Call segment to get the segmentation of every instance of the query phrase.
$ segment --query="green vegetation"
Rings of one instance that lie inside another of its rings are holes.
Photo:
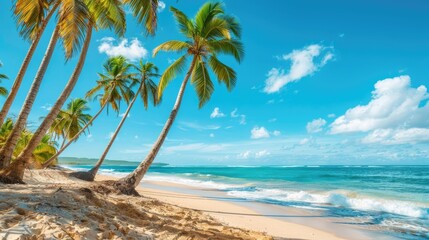
[[[184,40],[172,40],[161,44],[152,51],[154,58],[161,50],[183,54],[175,61],[159,76],[157,67],[153,63],[140,61],[136,66],[132,64],[123,56],[109,58],[103,66],[104,70],[99,76],[95,86],[87,92],[85,98],[98,100],[100,107],[94,117],[88,114],[89,107],[86,99],[77,98],[72,100],[63,108],[78,80],[84,66],[93,31],[110,29],[119,37],[123,36],[126,28],[125,7],[129,8],[138,22],[142,23],[147,34],[154,36],[157,24],[157,12],[158,0],[95,0],[69,0],[41,1],[15,0],[13,11],[21,36],[31,44],[4,105],[0,112],[0,181],[7,183],[22,183],[25,168],[45,168],[55,163],[62,152],[88,130],[98,116],[106,109],[111,109],[118,115],[122,101],[127,104],[127,108],[104,152],[98,160],[91,159],[61,158],[65,164],[90,164],[95,166],[88,172],[78,172],[70,174],[91,182],[102,164],[137,166],[135,170],[126,177],[118,181],[115,186],[124,193],[132,193],[154,161],[178,113],[186,87],[189,83],[193,85],[198,96],[200,109],[209,100],[214,90],[212,75],[230,91],[234,88],[237,78],[235,70],[219,60],[221,55],[231,55],[239,64],[245,54],[241,41],[241,26],[235,18],[224,13],[223,4],[209,2],[203,5],[192,19],[176,8],[170,7]],[[123,125],[137,98],[141,99],[145,108],[151,103],[155,105],[159,104],[164,91],[171,81],[181,74],[187,69],[170,115],[153,147],[141,163],[106,160],[107,155]],[[65,59],[69,59],[79,52],[79,56],[73,72],[57,100],[34,132],[27,129],[26,124],[52,56],[58,41],[62,43]],[[24,76],[40,39],[53,15],[57,21],[44,55],[19,114],[15,120],[5,119],[20,87]],[[6,95],[8,90],[0,87],[0,95]],[[158,86],[154,81],[160,77]],[[7,77],[0,74],[0,80]],[[62,141],[59,146],[56,141]]]

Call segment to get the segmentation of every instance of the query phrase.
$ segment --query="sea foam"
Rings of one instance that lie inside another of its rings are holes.
[[[364,211],[370,211],[383,212],[417,218],[429,218],[428,210],[422,207],[410,202],[380,199],[365,197],[358,197],[346,196],[354,194],[348,194],[332,192],[320,193],[313,193],[305,191],[286,191],[275,189],[258,189],[255,191],[242,191],[236,190],[228,192],[228,195],[248,199],[264,201],[264,200],[268,201],[273,200],[287,203],[294,202],[299,202],[310,203],[315,205],[322,204],[329,204],[337,207],[341,207]]]

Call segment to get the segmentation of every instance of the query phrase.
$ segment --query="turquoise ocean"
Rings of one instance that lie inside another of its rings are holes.
[[[145,179],[150,180],[177,183],[198,187],[216,189],[232,197],[253,201],[317,211],[329,217],[344,218],[353,223],[370,230],[380,232],[395,239],[429,239],[429,166],[324,166],[230,166],[173,166],[165,164],[158,164],[151,167]],[[122,176],[130,172],[136,167],[138,163],[121,161],[108,161],[101,169],[101,173]],[[89,169],[93,164],[60,161],[63,167],[74,169]]]

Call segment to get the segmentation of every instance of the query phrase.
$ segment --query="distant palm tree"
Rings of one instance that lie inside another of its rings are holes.
[[[36,49],[42,35],[47,25],[47,24],[58,7],[59,3],[58,2],[42,0],[37,1],[25,0],[15,0],[13,6],[13,11],[18,25],[20,29],[20,35],[27,40],[31,40],[31,44],[24,59],[16,77],[10,92],[0,111],[0,124],[2,124],[6,118],[7,114],[15,99],[29,64]],[[0,163],[0,169],[2,164]]]
[[[87,92],[86,97],[89,98],[98,98],[100,105],[100,109],[84,127],[50,159],[42,166],[47,167],[73,142],[84,132],[103,111],[106,107],[111,108],[117,113],[119,114],[120,104],[123,99],[127,104],[134,93],[128,88],[132,80],[133,74],[129,72],[133,66],[123,57],[113,57],[108,59],[104,65],[104,73],[98,73],[99,79],[96,86]]]
[[[41,164],[47,160],[56,153],[57,149],[56,150],[57,144],[52,138],[51,135],[45,135],[41,142],[32,154],[30,158],[29,162],[33,163],[33,167],[40,168]],[[14,150],[14,156],[18,156],[22,151],[28,143],[32,136],[32,132],[26,129],[21,133],[19,140],[18,138],[17,146]],[[13,123],[12,119],[8,118],[0,127],[0,146],[2,145],[8,136],[11,132],[13,128],[14,123]]]
[[[158,73],[158,68],[154,64],[149,62],[147,63],[140,61],[139,65],[134,67],[138,70],[137,77],[135,77],[132,85],[138,85],[137,91],[129,104],[127,109],[122,117],[120,122],[112,136],[105,150],[100,158],[92,169],[85,174],[77,174],[76,176],[82,179],[89,181],[93,181],[99,169],[106,157],[108,153],[130,112],[130,111],[139,95],[142,99],[145,108],[146,110],[150,101],[155,105],[158,103],[157,92],[157,86],[152,79],[160,76]]]
[[[7,96],[8,92],[9,91],[5,88],[0,86],[0,96]],[[0,84],[3,79],[8,79],[8,77],[4,74],[0,74]],[[0,64],[0,68],[2,66],[1,62]]]
[[[206,3],[199,10],[194,19],[190,19],[183,13],[176,8],[170,7],[178,23],[180,31],[187,41],[172,40],[164,43],[155,48],[153,53],[154,57],[160,50],[178,52],[184,52],[185,54],[179,58],[166,69],[161,78],[158,89],[158,96],[161,96],[164,90],[171,80],[184,70],[187,58],[190,57],[192,60],[178,93],[175,104],[163,128],[159,137],[146,157],[133,172],[118,181],[115,185],[119,190],[126,194],[131,194],[135,193],[135,188],[140,182],[154,160],[164,141],[175,119],[181,103],[185,89],[189,79],[194,86],[199,99],[199,106],[200,108],[209,100],[214,89],[208,69],[211,68],[218,81],[225,84],[228,90],[232,90],[236,82],[236,74],[233,69],[218,60],[218,54],[232,55],[239,63],[244,55],[242,44],[239,40],[241,30],[239,24],[235,18],[224,14],[222,4],[218,3]]]
[[[133,65],[129,63],[126,58],[121,56],[110,58],[104,66],[106,74],[98,74],[101,78],[97,83],[97,85],[87,93],[87,97],[96,96],[99,91],[103,89],[103,93],[100,102],[109,102],[108,109],[110,105],[114,111],[118,113],[120,108],[120,104],[124,99],[126,103],[130,103],[131,99],[135,100],[136,95],[131,89],[132,82],[135,74],[131,72]],[[85,180],[90,181],[94,180],[93,173],[97,171],[103,161],[105,156],[101,159],[100,159],[96,165],[96,170],[94,167],[94,170],[89,172],[77,172],[70,174],[73,176]],[[111,141],[110,145],[114,142]],[[105,151],[106,155],[108,153]]]
[[[74,138],[81,129],[91,121],[92,117],[90,114],[84,113],[90,110],[85,99],[78,98],[70,101],[67,105],[66,109],[60,111],[55,120],[49,131],[52,134],[57,138],[61,138],[63,139],[62,143],[60,147],[62,148],[66,142]]]

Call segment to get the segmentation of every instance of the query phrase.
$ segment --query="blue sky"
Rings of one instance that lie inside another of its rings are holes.
[[[188,88],[177,119],[156,161],[177,164],[232,164],[237,165],[284,164],[429,164],[429,108],[427,87],[429,87],[429,15],[429,4],[426,0],[398,1],[272,1],[268,4],[258,4],[247,1],[225,1],[226,11],[238,17],[242,25],[246,57],[240,66],[230,58],[222,58],[238,72],[238,84],[230,94],[223,85],[215,85],[216,89],[209,103],[199,110],[196,95],[192,87]],[[160,8],[157,36],[147,38],[142,32],[142,28],[127,14],[128,25],[125,37],[121,40],[111,32],[103,31],[94,34],[85,66],[72,98],[81,97],[94,85],[103,63],[109,55],[124,54],[131,59],[142,57],[153,62],[163,71],[178,55],[163,53],[151,59],[152,48],[167,40],[181,38],[168,7],[175,6],[190,16],[205,2],[192,0],[166,1]],[[172,107],[183,76],[179,76],[166,90],[161,106],[144,111],[142,103],[137,103],[107,158],[141,161],[158,135]],[[30,126],[36,126],[62,90],[74,67],[77,57],[65,63],[63,50],[58,44],[30,117]],[[3,66],[0,71],[14,79],[29,44],[20,38],[11,14],[9,1],[1,1],[0,8],[4,13],[0,15],[2,26],[0,41],[0,56]],[[120,119],[116,114],[105,114],[94,123],[90,135],[84,136],[62,155],[95,158],[99,157]],[[36,71],[53,28],[53,21],[45,33],[24,80],[23,86],[11,110],[14,115],[18,113]],[[90,102],[91,112],[95,113],[99,107],[96,102]],[[12,80],[2,83],[7,87],[11,86]],[[121,113],[125,111],[124,104]]]

